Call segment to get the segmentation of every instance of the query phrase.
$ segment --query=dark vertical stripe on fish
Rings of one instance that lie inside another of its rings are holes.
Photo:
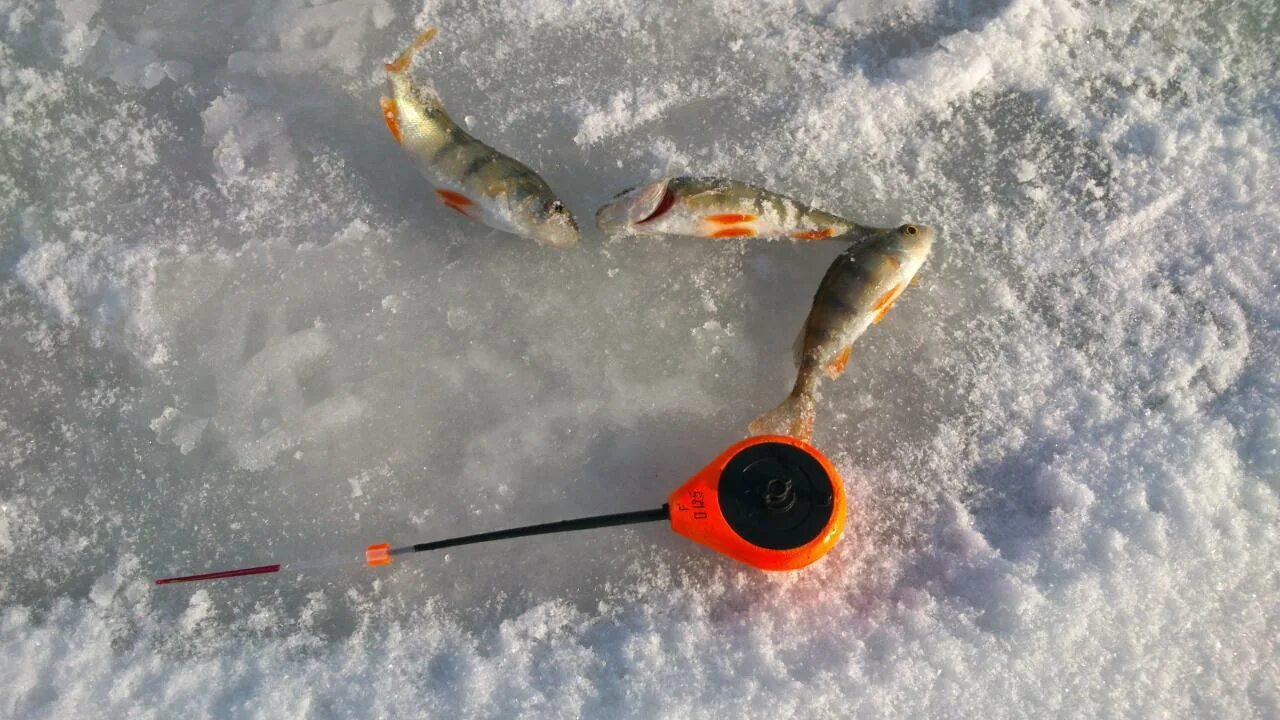
[[[434,166],[438,164],[444,153],[455,148],[457,143],[453,132],[448,132],[439,146],[432,153],[428,162]]]
[[[496,153],[489,149],[485,148],[467,165],[462,174],[464,180],[470,178],[476,174],[487,165],[493,162],[497,157]]]
[[[776,195],[771,194],[766,196],[770,204],[774,210],[777,218],[776,221],[779,226],[783,227],[787,227],[786,218],[786,210],[785,203]]]

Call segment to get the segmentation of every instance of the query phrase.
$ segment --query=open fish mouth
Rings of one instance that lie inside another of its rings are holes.
[[[669,179],[665,178],[658,181],[624,191],[598,210],[596,216],[597,226],[604,232],[625,232],[637,225],[650,222],[666,213],[675,203],[675,195],[668,189]]]

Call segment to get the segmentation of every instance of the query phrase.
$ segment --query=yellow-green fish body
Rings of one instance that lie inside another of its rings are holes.
[[[624,191],[598,210],[596,217],[599,228],[607,234],[676,235],[714,239],[746,237],[785,238],[796,240],[818,240],[836,237],[857,229],[870,230],[838,216],[811,207],[794,199],[751,185],[728,179],[708,177],[672,177]]]
[[[808,440],[812,433],[815,411],[814,396],[822,376],[837,377],[843,372],[851,354],[851,346],[871,324],[880,322],[911,281],[929,254],[935,234],[934,230],[924,225],[907,224],[868,240],[862,239],[836,258],[826,272],[815,294],[813,305],[797,340],[798,373],[791,394],[774,410],[761,416],[749,426],[753,434],[785,434]]]
[[[549,245],[564,247],[579,242],[578,228],[571,214],[545,181],[527,166],[474,138],[452,121],[434,91],[413,81],[409,74],[413,56],[436,35],[433,27],[423,33],[394,61],[385,65],[392,96],[382,98],[383,117],[392,136],[414,160],[419,170],[434,186],[434,194],[441,204],[485,225]]]

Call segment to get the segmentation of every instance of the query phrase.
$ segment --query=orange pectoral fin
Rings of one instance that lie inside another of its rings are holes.
[[[466,207],[472,205],[473,201],[463,194],[445,189],[436,189],[436,193],[443,203],[450,205],[457,205],[462,207]]]
[[[742,226],[729,227],[711,232],[707,237],[716,238],[745,237],[753,236],[757,233],[753,228]]]
[[[835,359],[826,366],[826,371],[829,377],[836,378],[844,372],[850,359],[852,347],[851,345],[846,347],[837,355]]]
[[[904,286],[901,283],[883,295],[871,309],[877,313],[871,322],[877,325],[884,317],[892,307],[897,298],[900,294]]]
[[[395,100],[384,96],[381,99],[381,107],[384,121],[393,138],[398,143],[402,142],[401,132],[399,126],[397,109]]]
[[[444,189],[436,189],[435,191],[442,204],[464,215],[468,215],[467,209],[474,204],[472,200],[463,194]]]

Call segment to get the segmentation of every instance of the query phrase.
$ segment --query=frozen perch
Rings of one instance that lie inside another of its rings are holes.
[[[709,177],[675,177],[663,179],[619,193],[612,201],[599,209],[596,216],[597,225],[605,234],[676,235],[712,239],[756,237],[805,241],[831,239],[851,233],[867,236],[880,233],[885,229],[864,227],[843,218],[811,207],[796,200],[765,189],[729,179]]]
[[[419,36],[393,61],[384,65],[393,96],[381,98],[382,115],[392,136],[414,160],[419,170],[433,185],[436,199],[446,207],[488,226],[557,247],[573,246],[579,241],[579,231],[573,216],[544,180],[527,166],[474,138],[451,120],[437,95],[429,86],[414,83],[409,73],[414,55],[437,34],[434,27]]]
[[[851,354],[851,346],[870,325],[881,320],[913,278],[930,252],[935,233],[933,229],[923,225],[907,224],[893,230],[885,231],[869,242],[857,243],[838,256],[826,272],[815,294],[813,305],[796,342],[798,373],[791,393],[778,407],[755,420],[749,427],[752,434],[783,434],[807,440],[812,436],[815,412],[814,396],[822,375],[834,378],[843,373]]]

